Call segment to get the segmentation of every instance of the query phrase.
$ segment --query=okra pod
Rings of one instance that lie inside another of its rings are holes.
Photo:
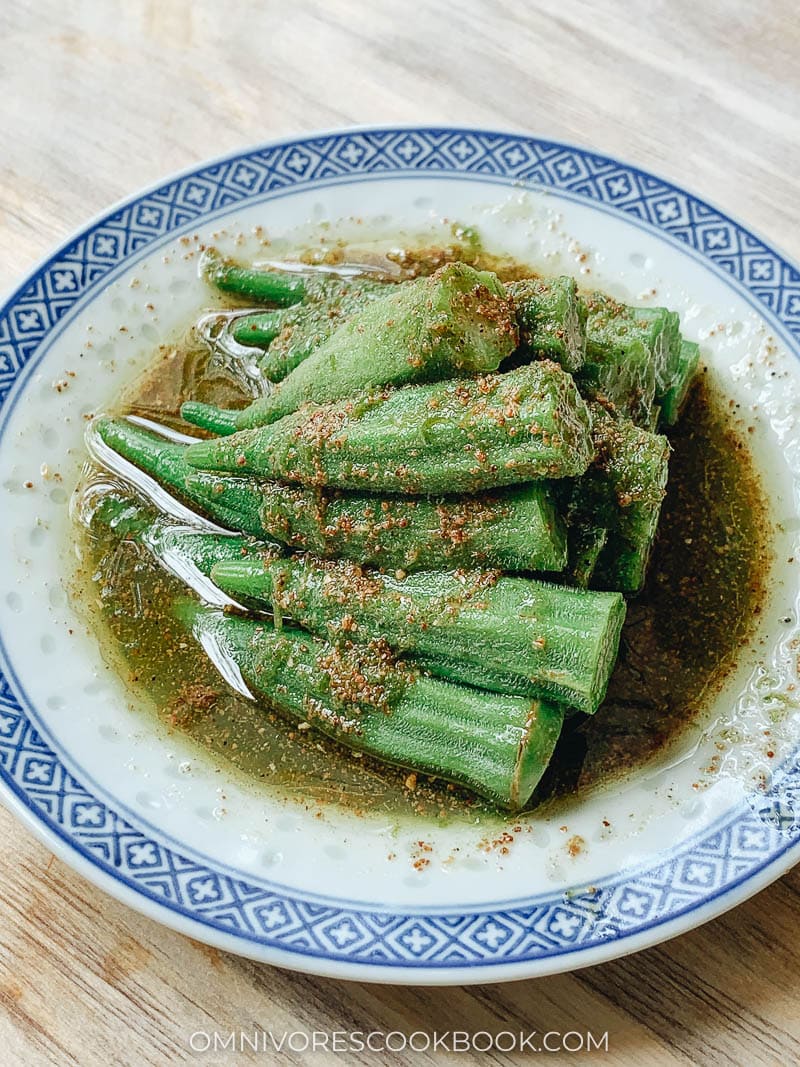
[[[93,420],[87,429],[87,445],[91,453],[97,452],[96,440],[149,476],[160,486],[190,504],[195,504],[191,491],[186,489],[186,477],[195,470],[186,461],[187,445],[164,437],[126,418],[116,418],[102,416]],[[222,505],[214,510],[206,509],[210,518],[228,528],[237,529],[237,516]],[[101,455],[101,460],[107,459]]]
[[[283,559],[276,548],[243,536],[208,533],[164,519],[117,493],[105,493],[91,510],[91,529],[104,527],[143,545],[164,567],[209,602],[228,603],[218,596],[220,589],[235,601],[287,619],[335,643],[384,641],[395,651],[409,655],[430,674],[452,681],[516,695],[546,697],[592,714],[602,701],[616,654],[625,608],[621,594],[582,591],[529,579],[504,577],[495,571],[453,570],[394,575],[365,571],[359,566],[341,561],[323,561],[310,556]]]
[[[290,547],[394,569],[475,566],[496,567],[511,571],[561,571],[566,563],[566,534],[546,483],[530,483],[503,491],[462,498],[382,497],[371,494],[327,492],[196,470],[185,461],[186,446],[165,439],[125,419],[104,419],[95,422],[92,431],[117,453],[207,517],[225,528],[239,530],[252,536],[276,540]]]
[[[529,278],[510,283],[506,287],[515,309],[522,347],[529,353],[550,359],[560,364],[566,371],[573,373],[582,367],[586,357],[586,330],[587,308],[578,293],[576,282],[571,277],[562,276],[550,278]]]
[[[350,316],[378,298],[398,290],[398,285],[376,281],[370,278],[336,278],[329,280],[314,293],[314,297],[280,312],[272,311],[245,315],[235,321],[232,332],[237,343],[269,349],[259,359],[259,368],[266,379],[274,383],[281,381],[302,362]]]
[[[578,535],[597,528],[607,531],[606,540],[597,557],[591,583],[596,587],[634,593],[641,588],[655,535],[668,476],[669,444],[666,438],[638,427],[630,420],[605,410],[595,403],[592,410],[595,459],[585,476],[574,483],[572,501],[567,513],[567,524],[578,528]]]
[[[566,562],[566,534],[547,483],[531,483],[498,492],[454,498],[396,497],[320,490],[198,472],[196,481],[189,477],[188,485],[192,498],[203,507],[201,498],[207,494],[209,509],[218,508],[239,515],[239,527],[249,533],[274,538],[292,548],[311,552],[323,558],[336,557],[390,569],[415,569],[444,567],[495,567],[508,571],[562,571]]]
[[[650,426],[653,404],[661,401],[675,374],[678,364],[681,341],[679,316],[665,308],[639,308],[624,304],[603,293],[595,292],[584,296],[588,309],[586,362],[579,375],[579,382],[589,395],[614,405],[617,410],[641,426]]]
[[[251,605],[280,619],[289,619],[335,644],[384,640],[393,650],[411,655],[431,675],[482,688],[524,696],[543,696],[593,713],[602,700],[615,657],[625,608],[620,594],[582,592],[533,580],[502,577],[494,571],[429,571],[410,576],[386,575],[340,561],[328,562],[309,556],[283,560],[275,548],[243,536],[208,533],[154,516],[128,497],[106,492],[93,506],[89,524],[94,531],[102,526],[143,545],[161,565],[209,602],[229,603],[220,590],[239,604]]]
[[[516,347],[518,336],[510,304],[496,276],[459,263],[448,264],[431,275],[397,287],[355,312],[267,395],[259,398],[232,418],[237,430],[270,424],[311,402],[322,404],[359,396],[375,388],[479,374],[495,370]],[[184,419],[211,428],[209,407],[190,402],[181,408]]]
[[[422,571],[406,576],[364,572],[359,567],[337,561],[326,563],[309,556],[295,559],[231,559],[213,566],[212,581],[235,599],[277,613],[334,642],[384,640],[395,650],[410,655],[432,674],[461,683],[521,695],[539,695],[593,714],[601,702],[616,658],[625,605],[621,594],[588,591],[485,571]]]
[[[700,356],[699,346],[693,342],[683,340],[681,346],[677,369],[671,384],[662,397],[661,416],[661,423],[670,427],[676,423],[698,369]]]
[[[570,376],[551,361],[536,361],[503,374],[413,386],[319,407],[311,405],[268,426],[239,432],[227,438],[197,442],[187,449],[186,458],[192,466],[314,486],[432,495],[468,492],[541,479],[575,476],[587,469],[594,452],[589,411]]]
[[[284,626],[279,632],[264,623],[186,604],[179,611],[226,679],[239,676],[243,693],[309,728],[317,729],[349,748],[399,766],[431,774],[465,786],[505,808],[517,811],[526,804],[549,762],[563,723],[563,708],[547,702],[485,692],[426,677],[410,665],[393,659],[383,643],[338,646]]]

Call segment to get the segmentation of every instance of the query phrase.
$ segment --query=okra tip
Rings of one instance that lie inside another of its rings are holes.
[[[126,455],[126,448],[134,434],[142,432],[126,419],[105,415],[96,416],[88,425],[86,432],[86,439],[90,442],[92,438],[99,438],[105,445],[121,454]]]
[[[224,409],[196,401],[187,401],[181,407],[181,416],[186,422],[225,437],[237,431],[237,412]]]

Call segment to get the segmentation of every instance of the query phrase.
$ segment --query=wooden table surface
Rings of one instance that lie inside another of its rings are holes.
[[[0,9],[0,289],[9,286],[55,243],[104,206],[177,168],[274,135],[354,123],[442,122],[524,130],[595,146],[684,184],[749,223],[800,260],[800,21],[791,0],[755,4],[741,0],[546,0],[532,3],[484,0],[228,2],[170,0],[5,0]],[[0,809],[0,1064],[100,1064],[275,1062],[269,1055],[193,1054],[187,1041],[193,1032],[269,1026],[273,1030],[468,1030],[609,1031],[609,1052],[551,1057],[577,1064],[787,1064],[799,1062],[800,869],[717,921],[672,942],[619,961],[564,976],[496,986],[433,990],[349,984],[278,971],[205,948],[126,909],[77,876]],[[432,1063],[434,1054],[406,1052],[391,1062]],[[342,1063],[381,1062],[382,1056],[350,1053]],[[487,1057],[493,1062],[525,1062],[525,1053]],[[466,1065],[488,1058],[466,1052],[456,1059]]]

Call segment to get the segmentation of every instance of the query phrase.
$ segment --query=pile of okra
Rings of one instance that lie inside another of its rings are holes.
[[[124,417],[99,417],[90,427],[90,440],[136,466],[206,521],[193,527],[147,509],[135,492],[105,494],[90,520],[138,542],[172,573],[200,573],[228,599],[224,611],[190,595],[173,609],[205,649],[213,645],[253,698],[357,751],[467,787],[504,808],[518,810],[527,805],[553,753],[566,714],[597,712],[617,656],[626,598],[641,588],[667,482],[669,445],[659,430],[676,422],[698,364],[698,345],[682,339],[678,315],[664,308],[627,306],[601,293],[580,291],[571,277],[532,277],[503,284],[496,275],[457,261],[401,283],[375,274],[352,275],[246,267],[208,251],[200,269],[209,286],[246,306],[224,315],[224,334],[257,370],[252,404],[237,411],[187,401],[181,416],[207,433],[188,443]]]

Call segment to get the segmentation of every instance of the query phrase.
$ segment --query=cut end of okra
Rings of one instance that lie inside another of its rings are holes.
[[[700,352],[699,345],[694,342],[683,340],[681,345],[677,368],[673,380],[663,395],[661,409],[661,421],[664,426],[673,426],[678,419],[698,370],[700,359]]]
[[[589,588],[601,554],[608,540],[608,530],[601,526],[595,525],[592,521],[578,518],[569,529],[569,554],[568,571],[573,582],[580,588]]]
[[[566,371],[573,373],[582,367],[586,357],[586,329],[587,309],[579,295],[576,282],[568,276],[551,278],[530,278],[511,283],[506,287],[515,308],[522,345],[532,354],[546,357],[560,364]]]
[[[633,539],[612,531],[605,546],[599,556],[593,578],[593,583],[598,589],[619,589],[629,595],[634,595],[640,592],[645,582],[648,565],[655,537],[656,523],[654,523],[651,536],[640,535]]]
[[[631,420],[614,414],[597,405],[592,405],[593,431],[596,453],[593,464],[585,476],[575,482],[567,512],[573,549],[577,558],[582,544],[589,549],[592,568],[591,583],[593,587],[636,593],[641,588],[655,535],[667,481],[670,446],[666,438],[637,426]],[[594,549],[599,545],[591,540],[593,530],[605,530],[607,535],[595,556]]]
[[[657,420],[656,404],[661,403],[677,372],[681,347],[680,322],[678,314],[662,307],[642,308],[624,304],[603,293],[596,292],[584,294],[588,309],[587,330],[587,361],[581,375],[582,384],[589,395],[613,404],[619,412],[628,416],[640,426],[652,427]]]

